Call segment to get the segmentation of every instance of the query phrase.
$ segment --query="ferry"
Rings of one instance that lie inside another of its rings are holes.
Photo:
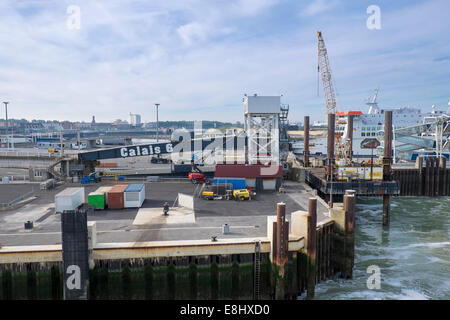
[[[372,97],[367,100],[366,105],[370,106],[367,114],[360,111],[348,111],[336,113],[337,119],[336,132],[341,134],[344,141],[347,134],[348,127],[347,124],[348,116],[353,116],[353,157],[358,158],[370,158],[373,150],[361,148],[361,142],[367,138],[377,138],[380,142],[380,146],[375,154],[381,154],[383,147],[383,140],[385,111],[392,111],[393,122],[393,130],[404,128],[419,126],[428,122],[433,118],[444,116],[448,116],[449,112],[439,111],[432,106],[432,112],[423,112],[418,108],[404,107],[388,109],[379,109],[377,99],[379,89],[377,88]],[[414,152],[403,153],[402,156],[408,158],[404,160],[412,160],[427,150],[414,150]],[[303,150],[303,142],[297,142],[292,144],[292,149],[295,154],[302,154]],[[396,141],[395,133],[393,145],[395,153],[396,146],[405,145],[400,141]],[[434,141],[436,138],[433,134],[426,138]],[[417,136],[426,139],[422,132],[418,132]],[[323,151],[326,152],[326,146]]]

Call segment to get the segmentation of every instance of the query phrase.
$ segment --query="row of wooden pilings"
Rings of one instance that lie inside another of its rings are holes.
[[[305,238],[305,245],[303,249],[295,254],[293,258],[304,259],[305,272],[301,272],[298,281],[302,284],[298,287],[306,289],[306,299],[314,298],[316,284],[337,273],[343,278],[347,279],[352,278],[354,262],[354,239],[356,192],[352,190],[347,190],[342,204],[336,203],[334,207],[330,209],[330,223],[317,224],[317,198],[308,199],[308,212],[300,211],[292,212],[291,217],[292,222],[291,229],[291,234],[303,234]],[[289,223],[285,220],[285,203],[277,203],[277,220],[273,221],[272,250],[272,263],[275,282],[275,299],[285,299],[285,294],[286,269],[288,261],[288,249]],[[297,263],[300,269],[303,263]]]
[[[447,159],[443,156],[440,157],[428,157],[424,158],[420,157],[416,159],[416,164],[415,169],[405,169],[397,168],[393,170],[393,176],[394,180],[398,181],[400,186],[400,196],[450,196],[450,169],[445,168]]]

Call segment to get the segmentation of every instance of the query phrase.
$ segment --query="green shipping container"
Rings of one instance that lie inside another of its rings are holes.
[[[103,210],[105,207],[105,194],[100,192],[90,192],[88,196],[88,204],[93,206],[96,208],[94,209],[99,209]]]

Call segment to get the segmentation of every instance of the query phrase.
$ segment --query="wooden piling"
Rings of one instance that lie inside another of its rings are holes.
[[[343,268],[341,272],[341,276],[347,279],[352,278],[352,274],[354,262],[354,238],[355,216],[355,196],[348,194],[344,196],[344,210],[345,214],[344,237],[344,255]]]
[[[443,156],[440,157],[439,164],[441,169],[442,179],[442,186],[440,187],[440,191],[441,191],[440,195],[445,196],[446,196],[450,195],[450,193],[445,189],[449,186],[448,185],[450,182],[448,179],[448,174],[446,166],[446,158]]]
[[[390,200],[391,196],[389,195],[383,195],[383,212],[382,216],[383,222],[383,226],[389,226],[390,220]]]
[[[426,196],[430,196],[430,160],[431,159],[427,158],[425,160],[425,178],[424,176],[425,182],[425,191],[424,195]]]
[[[316,264],[315,262],[316,275],[315,280],[316,284],[320,282],[321,278],[321,267],[320,269],[321,263],[321,247],[322,243],[321,234],[321,229],[318,229],[318,231],[316,227]]]
[[[304,119],[304,152],[303,150],[304,158],[304,167],[309,167],[309,133],[310,129],[309,122],[309,116],[305,116]]]
[[[435,196],[440,196],[441,194],[441,176],[442,172],[440,162],[440,157],[437,157],[436,160],[436,183],[435,192]]]
[[[288,261],[288,245],[289,229],[289,225],[285,218],[285,211],[286,207],[285,203],[277,203],[277,220],[274,224],[274,235],[273,258],[275,293],[275,299],[279,299],[284,300],[286,294],[285,290],[286,286],[286,265]]]
[[[331,276],[334,273],[331,261],[332,257],[332,238],[333,224],[327,226],[327,239],[328,243],[327,260],[327,276]]]
[[[352,160],[353,152],[353,117],[352,115],[348,115],[347,122],[347,140],[349,145],[347,157],[348,157],[350,161]]]
[[[307,268],[308,266],[307,275],[307,299],[311,299],[314,298],[314,293],[316,281],[316,253],[317,235],[316,231],[317,225],[317,198],[309,198],[308,203],[307,229]]]
[[[392,160],[392,111],[385,111],[384,139],[384,146],[383,169],[383,181],[392,181],[392,170],[391,166]],[[384,194],[383,197],[383,225],[388,227],[389,223],[390,205],[390,200],[391,196]]]
[[[280,270],[284,273],[284,266],[288,260],[288,235],[289,227],[285,217],[286,215],[285,213],[286,207],[285,203],[277,203],[277,207],[276,238],[276,251],[274,260],[276,264],[280,266]]]
[[[430,157],[429,162],[429,167],[430,165],[429,172],[429,196],[433,196],[433,192],[434,176],[434,159]]]
[[[333,173],[334,155],[335,149],[334,151],[335,139],[335,114],[331,113],[329,114],[328,115],[328,120],[327,141],[327,158],[326,175],[327,181],[332,181],[333,179]]]

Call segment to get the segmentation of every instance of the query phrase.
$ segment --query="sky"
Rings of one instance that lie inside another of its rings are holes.
[[[2,19],[0,26],[0,101],[9,101],[8,118],[90,121],[94,114],[97,122],[129,118],[129,112],[141,114],[143,121],[156,121],[155,103],[159,103],[159,120],[194,120],[243,121],[243,94],[282,95],[282,103],[290,105],[289,122],[302,121],[306,114],[314,121],[325,120],[326,108],[321,81],[318,96],[317,49],[317,31],[322,31],[328,53],[336,95],[338,111],[353,110],[368,111],[364,103],[376,87],[380,88],[378,99],[380,107],[416,107],[426,111],[435,105],[446,111],[450,100],[450,1],[446,0],[368,0],[203,0],[102,0],[2,0],[0,4]],[[379,29],[368,29],[367,21],[374,13],[367,8],[375,4],[380,10]],[[0,109],[0,119],[5,117],[3,105]]]

